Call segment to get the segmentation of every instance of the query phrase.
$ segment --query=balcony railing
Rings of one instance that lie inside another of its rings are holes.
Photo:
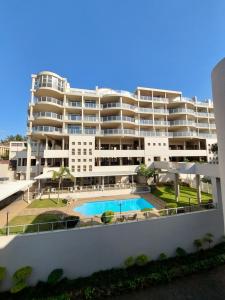
[[[193,121],[179,120],[173,120],[175,121],[171,121],[169,122],[170,126],[194,126],[197,124]]]
[[[81,121],[82,120],[82,116],[78,115],[70,115],[70,114],[66,116],[68,120],[75,121]]]
[[[137,135],[137,131],[130,129],[103,129],[105,130],[101,130],[101,134],[104,135]]]
[[[141,130],[140,132],[140,136],[149,136],[153,137],[162,136],[169,137],[167,136],[172,136],[172,134],[168,132],[164,132],[158,131],[159,132],[155,131],[147,131],[147,130],[145,131]]]
[[[34,100],[35,103],[53,103],[58,105],[63,106],[63,101],[60,100],[52,97],[35,97]]]
[[[101,107],[97,104],[95,103],[85,103],[84,106],[85,108],[98,109]]]
[[[38,112],[33,114],[34,118],[43,118],[41,117],[46,118],[50,118],[62,120],[62,115],[56,113],[50,112]]]
[[[199,127],[208,128],[209,127],[209,123],[196,123],[196,126]]]
[[[179,108],[175,108],[177,109],[169,109],[169,113],[172,114],[180,113],[191,114],[195,114],[195,111],[191,109]]]
[[[67,104],[67,106],[72,107],[76,107],[81,108],[82,107],[82,103],[81,102],[69,101]]]
[[[126,116],[105,116],[101,118],[102,123],[103,122],[116,121],[124,121],[131,122],[135,122],[135,118],[130,117]]]
[[[98,122],[99,120],[99,118],[95,116],[84,116],[84,121],[94,122]]]
[[[145,124],[149,125],[153,125],[153,120],[149,120],[141,119],[139,120],[139,124],[144,125]]]
[[[62,128],[55,127],[51,126],[36,126],[32,128],[32,132],[56,132],[60,133],[62,132]]]

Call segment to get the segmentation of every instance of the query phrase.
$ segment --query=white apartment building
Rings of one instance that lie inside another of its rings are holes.
[[[55,73],[44,71],[32,76],[31,95],[28,112],[28,134],[27,149],[17,154],[17,172],[21,178],[34,178],[42,174],[40,178],[51,178],[50,171],[58,169],[61,165],[68,166],[76,178],[77,184],[95,184],[104,181],[105,184],[131,181],[136,173],[139,165],[143,163],[149,166],[155,161],[209,161],[214,157],[210,151],[211,145],[216,142],[216,131],[212,100],[198,101],[196,97],[191,99],[183,97],[181,92],[177,91],[165,90],[142,87],[137,87],[134,93],[97,87],[92,90],[72,88],[66,78],[61,77]]]

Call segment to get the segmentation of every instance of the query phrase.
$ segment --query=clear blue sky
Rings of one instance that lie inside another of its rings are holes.
[[[218,60],[225,56],[225,0],[219,0],[65,0],[61,1],[55,0],[2,0],[0,6],[0,139],[10,134],[20,133],[25,134],[26,128],[27,106],[30,95],[31,74],[44,70],[50,70],[68,78],[73,87],[94,88],[95,85],[133,91],[136,86],[144,86],[169,89],[181,90],[185,96],[196,96],[200,98],[211,98],[211,89],[210,74],[211,70]]]

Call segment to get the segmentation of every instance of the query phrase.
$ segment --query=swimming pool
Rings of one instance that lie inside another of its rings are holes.
[[[125,199],[113,200],[102,201],[88,202],[74,208],[73,210],[87,216],[101,215],[103,212],[108,211],[112,211],[116,213],[120,212],[126,212],[140,210],[146,208],[154,208],[154,206],[146,200],[143,198],[131,198],[129,199]]]

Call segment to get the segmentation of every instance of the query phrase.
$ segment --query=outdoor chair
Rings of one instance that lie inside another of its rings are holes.
[[[127,218],[127,220],[136,220],[137,218],[137,213],[134,214],[130,216],[130,214]]]

